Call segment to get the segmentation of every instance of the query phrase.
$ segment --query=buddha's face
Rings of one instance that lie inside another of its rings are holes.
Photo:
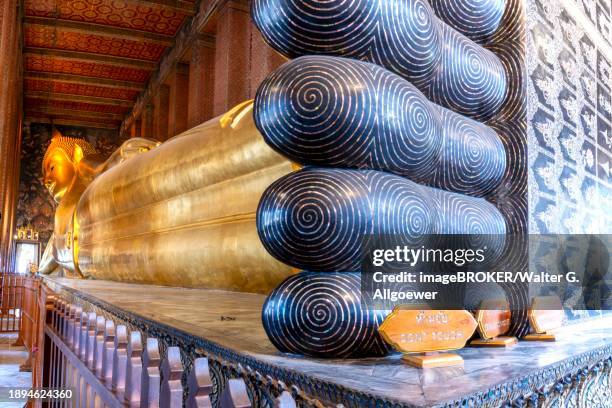
[[[49,153],[43,165],[44,175],[44,184],[55,201],[59,203],[74,181],[77,173],[73,161],[66,153],[63,149],[56,148]]]

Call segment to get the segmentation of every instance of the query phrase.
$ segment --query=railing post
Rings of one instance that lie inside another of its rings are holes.
[[[274,408],[297,408],[297,405],[295,400],[291,394],[291,393],[285,390],[275,399],[274,404]]]
[[[70,347],[72,346],[72,337],[73,331],[74,321],[76,310],[76,306],[72,304],[68,304],[68,317],[66,320],[63,333],[62,334],[67,345]]]
[[[127,366],[126,373],[125,400],[132,406],[139,406],[140,402],[142,381],[142,353],[143,351],[141,333],[137,331],[132,331],[130,335],[127,352]]]
[[[69,319],[71,305],[67,302],[62,300],[61,307],[61,318],[58,323],[58,328],[57,333],[60,338],[66,343],[66,339],[65,334],[67,332],[67,328]],[[67,367],[68,363],[65,358],[63,354],[58,351],[59,357],[55,360],[59,362],[59,366],[56,371],[56,384],[64,386],[67,384]]]
[[[97,314],[93,312],[88,314],[87,327],[85,342],[86,345],[85,350],[85,362],[88,368],[93,371],[94,367],[93,360],[94,362],[94,352],[96,336],[97,322]]]
[[[73,346],[74,354],[82,361],[84,361],[83,355],[84,353],[85,345],[83,341],[83,332],[87,330],[87,320],[88,316],[86,312],[83,311],[81,306],[76,312],[82,311],[77,315],[80,318],[76,320],[73,339],[74,343],[74,348]],[[82,373],[77,369],[75,369],[75,381],[74,385],[75,389],[75,399],[79,407],[85,406],[86,402],[86,385]]]
[[[80,320],[80,315],[81,311],[79,307],[75,305],[71,305],[70,310],[70,315],[68,320],[66,338],[66,343],[70,349],[74,349],[75,345],[74,338],[74,333],[76,329],[77,325],[77,316]],[[71,363],[67,363],[66,368],[66,380],[68,387],[77,387],[77,382],[78,374],[75,369]]]
[[[189,392],[186,404],[186,408],[197,408],[212,407],[212,403],[210,399],[210,395],[213,390],[213,386],[207,357],[194,359],[193,368],[189,375],[188,382]]]
[[[58,318],[56,322],[56,326],[54,328],[56,332],[60,335],[63,328],[64,322],[66,318],[66,312],[67,304],[68,303],[61,299],[59,300],[58,311]]]
[[[243,379],[229,379],[220,397],[220,406],[223,408],[251,408],[251,403],[248,396],[246,385]]]
[[[86,356],[87,336],[88,328],[89,320],[88,322],[89,314],[86,312],[82,312],[81,317],[81,325],[77,334],[78,336],[78,351],[77,355],[81,361],[86,362]]]
[[[97,316],[96,321],[96,329],[94,343],[94,350],[92,368],[94,372],[98,378],[103,379],[103,355],[104,351],[105,331],[105,325],[106,321],[103,316]]]
[[[53,307],[51,313],[51,327],[55,330],[57,330],[57,323],[59,319],[59,309],[61,301],[58,297],[53,300]]]
[[[125,390],[126,381],[127,353],[127,329],[125,325],[119,325],[116,327],[113,359],[112,388],[118,396],[123,397]]]
[[[103,380],[107,387],[111,388],[112,384],[113,364],[114,344],[115,336],[115,328],[114,321],[110,320],[106,320],[105,326],[103,358],[102,368],[103,374]]]
[[[143,372],[141,392],[141,408],[155,408],[159,407],[160,389],[160,357],[158,340],[154,338],[148,338],[146,342],[146,348],[143,354]]]
[[[175,346],[172,346],[167,348],[167,355],[161,364],[162,382],[160,396],[160,407],[165,408],[171,407],[170,408],[182,406],[183,392],[181,381],[181,378],[183,370],[179,348]]]
[[[72,349],[77,356],[79,353],[79,344],[80,334],[82,315],[83,311],[81,306],[77,306],[75,310],[72,331],[69,335],[71,339],[71,343]]]

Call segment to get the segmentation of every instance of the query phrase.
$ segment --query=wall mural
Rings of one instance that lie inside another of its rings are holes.
[[[40,233],[40,242],[47,242],[53,230],[53,218],[55,211],[55,203],[43,184],[41,171],[42,161],[45,151],[51,139],[51,125],[34,123],[24,127],[21,156],[21,163],[20,184],[17,215],[17,227],[31,223]],[[120,145],[118,132],[110,130],[65,126],[57,126],[58,130],[65,136],[83,138],[93,145],[102,156],[107,157]]]
[[[528,42],[527,71],[528,79],[529,197],[530,216],[529,227],[530,233],[602,233],[612,233],[612,61],[602,47],[612,48],[612,2],[608,0],[572,0],[575,10],[563,8],[556,0],[530,0],[528,10]],[[585,14],[592,27],[582,26],[573,16],[576,10]]]
[[[527,67],[529,171],[529,232],[535,234],[612,234],[612,59],[612,0],[571,0],[561,7],[558,0],[529,0],[527,12]],[[593,253],[601,244],[602,236],[592,238],[588,246],[565,243],[563,263],[558,258],[561,241],[548,242],[544,239],[532,255],[533,268],[559,273],[561,268],[577,269],[599,267],[607,270],[610,261],[607,250]],[[601,315],[599,310],[584,310],[582,290],[576,289],[565,294],[564,304],[573,309],[566,312],[569,321]]]

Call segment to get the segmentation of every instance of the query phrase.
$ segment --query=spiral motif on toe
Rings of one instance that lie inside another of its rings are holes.
[[[471,234],[475,235],[486,234],[506,234],[506,225],[504,217],[494,206],[483,199],[479,199],[458,194],[449,193],[438,189],[428,188],[428,192],[432,195],[432,198],[436,204],[436,209],[439,215],[437,219],[438,223],[436,230],[438,234]]]
[[[375,65],[337,57],[309,56],[287,62],[263,82],[257,93],[254,112],[255,122],[268,144],[274,149],[292,160],[303,164],[384,170],[407,177],[417,182],[444,189],[476,196],[484,196],[496,188],[504,174],[506,160],[504,147],[496,133],[486,126],[431,103],[415,88],[402,78]]]
[[[507,86],[507,81],[504,68],[496,55],[480,46],[446,25],[442,25],[441,31],[446,45],[437,74],[433,77],[430,91],[428,95],[431,101],[467,116],[481,120],[490,118],[498,111],[504,102]]]
[[[425,86],[434,75],[441,58],[443,45],[438,22],[430,6],[426,1],[416,0],[379,0],[372,3],[379,3],[378,29],[374,34],[374,40],[368,54],[362,57],[372,62],[385,67],[403,76],[418,86]]]
[[[280,351],[316,357],[347,358],[379,356],[387,354],[390,350],[377,331],[385,316],[385,312],[372,310],[361,303],[360,286],[360,273],[322,273],[302,272],[288,278],[273,291],[265,302],[262,315],[263,325],[270,340]]]
[[[487,118],[493,115],[503,102],[507,86],[503,65],[496,56],[453,29],[438,19],[427,1],[423,0],[357,0],[349,2],[341,0],[253,0],[252,5],[252,16],[264,39],[275,49],[290,58],[313,54],[349,57],[375,63],[407,79],[428,97],[446,107],[476,118]]]
[[[433,232],[431,205],[421,193],[423,187],[397,176],[379,172],[320,168],[307,168],[277,180],[263,194],[257,213],[257,227],[260,238],[267,250],[276,258],[299,269],[346,271],[359,270],[363,256],[364,240],[373,234],[401,234],[409,241],[413,237]]]
[[[448,25],[474,41],[480,43],[486,42],[495,32],[499,27],[504,13],[506,0],[428,0],[431,6],[437,16]]]
[[[436,219],[436,233],[445,235],[449,234],[454,236],[450,241],[446,241],[446,245],[461,248],[486,248],[486,264],[491,266],[502,256],[505,245],[507,228],[505,218],[496,207],[485,200],[447,192],[431,188],[428,190],[432,197],[438,217]]]
[[[478,197],[484,197],[489,195],[498,187],[502,180],[506,169],[506,152],[503,144],[496,132],[491,128],[476,121],[462,116],[444,108],[439,108],[440,115],[443,126],[443,144],[440,163],[436,168],[432,178],[425,181],[428,185],[446,190]]]
[[[423,234],[473,234],[477,244],[480,236],[495,234],[505,234],[506,228],[504,218],[495,207],[483,200],[421,186],[404,178],[387,173],[371,170],[330,169],[309,167],[281,178],[270,186],[263,194],[257,213],[257,227],[261,241],[270,254],[282,262],[298,268],[316,271],[358,271],[371,239],[378,243],[386,235],[393,235],[406,245],[422,243]]]
[[[441,122],[437,110],[416,88],[400,77],[372,64],[341,58],[315,56],[298,58],[283,65],[263,82],[257,93],[254,114],[256,124],[269,145],[282,154],[299,163],[359,168],[383,169],[419,180],[431,175],[438,163],[442,144]]]
[[[377,24],[380,18],[380,8],[378,1],[362,0],[352,1],[350,6],[343,0],[322,1],[318,0],[263,0],[251,2],[251,14],[254,21],[268,43],[279,52],[290,58],[294,58],[306,54],[325,54],[332,55],[342,52],[354,57],[366,53],[375,34]]]

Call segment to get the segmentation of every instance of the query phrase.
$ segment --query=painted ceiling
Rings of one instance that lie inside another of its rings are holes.
[[[79,124],[116,129],[142,90],[164,54],[173,44],[175,36],[180,28],[195,11],[195,0],[25,0],[24,56],[24,82],[26,119],[58,124]]]

